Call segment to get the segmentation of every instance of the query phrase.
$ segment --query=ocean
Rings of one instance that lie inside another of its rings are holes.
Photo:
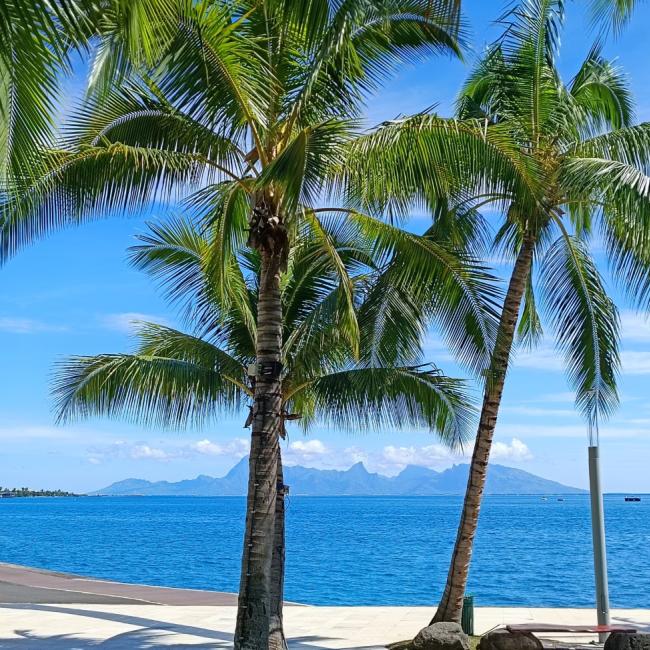
[[[84,498],[20,498],[0,500],[0,561],[128,582],[175,587],[237,591],[245,502],[240,497],[88,497]],[[461,504],[461,497],[289,497],[287,511],[286,599],[316,605],[424,605],[436,603],[444,584]],[[484,499],[468,590],[474,595],[476,605],[590,607],[594,602],[589,503],[587,495],[558,497],[491,496]],[[606,495],[605,500],[611,606],[650,609],[650,495],[638,503],[625,503],[622,495]]]

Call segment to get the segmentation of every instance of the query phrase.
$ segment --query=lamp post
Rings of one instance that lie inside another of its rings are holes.
[[[597,611],[597,621],[599,625],[609,625],[610,618],[606,549],[603,498],[600,477],[600,471],[598,430],[596,426],[589,426],[589,446],[588,450],[592,530]],[[600,633],[599,640],[603,643],[607,638],[608,634]]]

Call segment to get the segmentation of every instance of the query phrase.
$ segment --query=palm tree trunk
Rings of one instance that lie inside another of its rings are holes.
[[[281,256],[262,249],[258,309],[256,354],[258,367],[255,385],[246,521],[235,640],[235,650],[263,650],[268,648],[270,623],[271,593],[271,570],[274,545],[280,424],[281,420],[281,385],[280,370],[282,335],[282,315],[280,285]]]
[[[280,449],[278,449],[277,493],[276,497],[274,546],[271,569],[271,599],[269,639],[269,650],[287,650],[287,644],[283,629],[284,572],[285,568],[285,502],[283,469]]]
[[[435,615],[431,622],[460,622],[473,545],[478,523],[479,512],[487,474],[487,469],[493,436],[501,401],[503,388],[523,296],[532,267],[534,240],[533,236],[525,236],[514,267],[504,302],[489,372],[486,381],[483,402],[459,527],[444,592]]]

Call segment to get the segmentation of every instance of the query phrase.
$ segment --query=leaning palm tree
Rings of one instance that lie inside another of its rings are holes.
[[[286,423],[298,419],[304,433],[317,421],[348,429],[422,427],[436,432],[445,443],[455,448],[466,436],[472,413],[462,382],[445,377],[432,364],[416,364],[422,325],[421,312],[390,286],[391,266],[383,264],[383,255],[361,229],[334,218],[304,224],[300,241],[291,249],[280,292],[284,315],[283,330],[280,436],[284,439]],[[185,320],[194,327],[191,334],[148,322],[139,325],[137,351],[133,354],[113,354],[71,358],[60,365],[54,386],[60,419],[102,415],[127,418],[138,423],[177,427],[202,426],[208,418],[229,411],[238,413],[247,401],[252,409],[245,425],[250,425],[253,418],[255,379],[247,370],[256,357],[257,320],[254,312],[259,299],[260,255],[241,250],[224,271],[230,283],[227,297],[215,281],[215,264],[221,264],[220,227],[201,233],[188,220],[178,219],[155,226],[130,253],[135,266],[150,272],[165,286],[169,299],[182,303]],[[282,627],[284,544],[283,489],[277,495],[269,647],[286,647]],[[360,358],[344,333],[347,315],[340,296],[350,291],[365,351]],[[277,481],[282,488],[282,468],[279,456]]]
[[[3,206],[0,248],[3,258],[47,232],[100,214],[139,208],[192,192],[196,210],[228,214],[221,246],[230,247],[229,218],[243,219],[248,225],[248,247],[262,256],[257,318],[255,404],[253,414],[248,513],[244,546],[247,550],[240,588],[240,613],[236,638],[237,647],[263,647],[267,644],[270,549],[259,541],[273,537],[278,437],[281,423],[282,333],[281,277],[287,265],[291,243],[300,234],[298,223],[304,214],[317,221],[323,209],[318,207],[330,170],[338,166],[353,135],[364,99],[394,68],[433,52],[458,53],[459,9],[457,0],[356,0],[342,3],[329,0],[199,1],[165,0],[164,29],[144,30],[150,17],[142,11],[120,22],[122,3],[106,19],[109,27],[99,32],[99,48],[91,79],[101,81],[75,118],[71,119],[62,147],[46,153],[46,168],[35,181],[13,189]],[[145,51],[138,61],[129,56],[134,26],[147,35]],[[352,340],[358,328],[350,310],[342,331]],[[444,277],[450,256],[438,256],[438,277]],[[470,300],[461,303],[475,313],[477,304]],[[463,318],[462,309],[456,311],[458,322]]]
[[[506,28],[502,37],[480,60],[459,94],[457,120],[446,120],[429,113],[391,123],[355,142],[353,173],[347,173],[349,192],[359,202],[393,210],[403,208],[414,196],[436,210],[481,220],[481,209],[488,207],[504,215],[494,244],[513,264],[490,363],[484,370],[485,382],[484,397],[461,517],[447,581],[434,621],[459,621],[491,446],[515,336],[532,345],[542,336],[542,322],[536,307],[541,297],[549,324],[554,328],[559,351],[565,355],[569,379],[576,391],[576,403],[592,428],[617,405],[616,375],[618,368],[618,316],[588,247],[596,232],[605,241],[613,273],[635,300],[648,300],[650,284],[650,176],[650,123],[632,126],[632,104],[625,76],[593,48],[573,79],[564,84],[555,65],[563,16],[561,0],[524,0],[503,17]],[[464,161],[467,182],[462,192],[449,192],[442,173],[460,160]],[[479,176],[478,166],[500,172]],[[377,181],[360,180],[375,172]],[[450,142],[463,145],[452,150]]]

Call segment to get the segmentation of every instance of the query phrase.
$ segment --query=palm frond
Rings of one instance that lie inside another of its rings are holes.
[[[570,382],[576,391],[576,404],[592,424],[597,424],[600,417],[608,416],[618,404],[616,377],[620,364],[618,344],[619,340],[619,323],[617,309],[605,290],[599,272],[584,243],[565,233],[552,245],[540,266],[543,293],[548,316],[554,327],[559,348],[565,355]]]
[[[135,354],[99,355],[92,357],[71,357],[58,365],[53,390],[58,418],[65,421],[97,415],[123,418],[140,424],[176,427],[200,426],[208,419],[224,411],[234,412],[241,407],[242,400],[248,393],[243,384],[243,369],[221,351],[203,342],[180,335],[170,338],[168,329],[165,333],[163,346],[159,340],[162,330],[149,326],[143,330],[143,352]],[[167,356],[156,354],[156,350],[167,351]],[[238,370],[238,375],[231,377]]]
[[[313,399],[320,420],[337,428],[386,430],[391,428],[420,427],[435,431],[450,447],[459,447],[468,438],[474,412],[468,405],[469,401],[463,382],[446,377],[434,368],[352,368],[320,377],[304,388],[308,399]],[[291,396],[292,402],[299,403],[299,394]]]
[[[633,105],[629,85],[627,80],[621,69],[606,60],[600,55],[599,48],[593,48],[569,86],[569,91],[579,107],[590,117],[597,127],[606,127],[616,129],[630,126],[633,119]]]

